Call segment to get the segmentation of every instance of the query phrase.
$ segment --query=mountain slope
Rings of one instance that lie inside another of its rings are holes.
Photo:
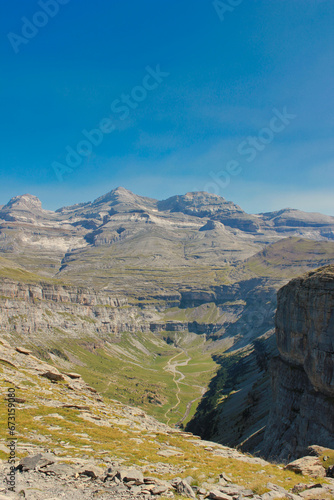
[[[0,341],[0,373],[2,398],[8,398],[8,388],[15,401],[11,407],[15,409],[16,425],[10,438],[15,440],[15,455],[20,462],[13,476],[15,489],[21,493],[15,497],[9,490],[10,483],[3,482],[0,490],[6,494],[4,498],[18,498],[22,496],[39,500],[61,497],[90,500],[94,498],[109,499],[165,499],[173,497],[202,499],[204,495],[215,499],[218,495],[226,500],[232,500],[237,494],[258,500],[266,500],[266,491],[274,498],[276,492],[292,495],[291,489],[301,481],[299,475],[258,458],[247,456],[235,450],[202,440],[197,437],[160,423],[137,408],[126,406],[116,401],[108,401],[85,383],[78,374],[58,371],[51,365],[34,357],[29,351],[21,348],[14,350],[5,341]],[[6,478],[9,471],[8,457],[9,448],[3,445],[0,451],[0,470]],[[329,498],[333,488],[330,484],[324,484],[320,498]],[[304,477],[305,488],[314,485],[315,479]],[[0,411],[2,421],[7,417],[7,408],[1,404]],[[7,439],[7,428],[1,425],[1,438]],[[328,483],[321,478],[317,482]]]

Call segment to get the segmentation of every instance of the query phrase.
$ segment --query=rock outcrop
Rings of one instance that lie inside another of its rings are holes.
[[[291,281],[278,292],[278,307],[276,317],[276,331],[278,347],[280,355],[272,362],[272,380],[274,401],[266,431],[263,452],[265,456],[282,460],[296,458],[305,454],[307,446],[314,444],[334,448],[334,266],[326,266]]]

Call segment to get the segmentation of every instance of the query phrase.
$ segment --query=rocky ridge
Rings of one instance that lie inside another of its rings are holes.
[[[2,331],[11,332],[15,335],[24,335],[26,342],[45,340],[49,336],[54,339],[61,338],[66,330],[70,329],[72,338],[88,334],[98,339],[108,334],[116,335],[122,331],[140,331],[148,327],[143,325],[145,317],[144,312],[138,319],[138,310],[134,307],[129,306],[125,297],[114,296],[94,290],[44,282],[36,283],[20,283],[5,278],[0,284],[1,304],[0,316]],[[151,315],[147,314],[147,321]]]

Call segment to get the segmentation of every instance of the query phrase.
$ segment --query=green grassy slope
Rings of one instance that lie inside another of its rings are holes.
[[[50,362],[59,368],[80,373],[85,381],[109,399],[115,399],[127,404],[140,407],[163,422],[167,422],[171,425],[176,424],[185,415],[188,404],[195,399],[183,421],[184,425],[193,416],[200,398],[216,371],[218,365],[212,358],[210,352],[204,349],[204,337],[183,332],[178,334],[177,347],[172,343],[167,344],[163,339],[164,333],[159,337],[150,332],[136,333],[123,332],[118,338],[113,337],[97,346],[96,339],[87,337],[72,339],[68,336],[60,341],[46,340],[42,347],[24,342],[37,356]],[[183,366],[175,367],[182,375],[173,372],[168,362],[174,360],[176,364],[188,362]],[[168,332],[169,338],[174,333]],[[184,378],[178,383],[183,374]]]
[[[60,460],[70,463],[83,459],[94,459],[103,470],[107,468],[106,457],[122,464],[124,467],[133,466],[141,468],[145,475],[169,479],[178,476],[184,478],[190,475],[194,478],[196,486],[207,480],[211,484],[217,483],[219,474],[223,471],[233,477],[233,482],[252,489],[259,495],[269,490],[265,485],[270,481],[278,484],[290,490],[295,484],[300,483],[300,476],[275,465],[245,461],[237,454],[231,457],[220,453],[220,449],[213,443],[202,442],[192,436],[167,428],[153,427],[153,422],[148,429],[143,412],[126,408],[121,404],[91,392],[83,383],[77,384],[72,381],[62,381],[55,383],[39,375],[29,364],[29,356],[10,351],[0,343],[0,373],[0,392],[2,403],[0,407],[0,421],[5,422],[8,417],[8,411],[5,399],[7,388],[15,386],[18,400],[15,406],[16,424],[15,435],[17,439],[16,456],[20,459],[30,453],[32,446],[35,453],[46,448],[55,453]],[[3,442],[8,440],[8,429],[3,424],[0,429],[0,435]],[[162,456],[160,452],[167,449],[179,451],[173,456]],[[8,461],[8,453],[0,449],[0,459]],[[312,478],[304,477],[302,481],[311,484]],[[12,365],[3,361],[10,356]],[[316,482],[325,482],[324,478],[319,478]]]
[[[61,280],[43,276],[37,272],[37,273],[32,272],[25,269],[9,258],[7,258],[0,256],[0,278],[5,278],[26,283],[38,283],[43,282],[64,284]]]
[[[295,237],[291,237],[270,245],[238,266],[239,270],[248,273],[263,277],[284,278],[290,278],[317,267],[334,263],[334,242],[330,241],[317,241],[304,239]]]

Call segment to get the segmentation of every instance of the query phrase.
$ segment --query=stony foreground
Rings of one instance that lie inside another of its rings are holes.
[[[269,500],[279,498],[302,499],[327,499],[334,498],[334,480],[329,484],[324,485],[319,483],[308,484],[300,483],[290,492],[279,486],[269,482],[265,486],[269,491],[261,495],[257,495],[251,490],[234,483],[231,477],[223,472],[216,478],[212,478],[198,486],[193,485],[194,481],[193,477],[182,478],[176,477],[169,481],[150,476],[144,475],[140,469],[132,467],[128,468],[106,461],[107,467],[97,467],[93,461],[81,459],[69,463],[58,459],[53,453],[39,453],[22,459],[16,470],[16,493],[12,493],[8,488],[3,488],[0,494],[0,498],[23,498],[41,500],[55,500],[59,498],[72,499],[138,499],[149,500],[161,498],[174,498],[178,496],[191,499],[240,500],[246,499]],[[4,462],[0,467],[1,472],[5,475]]]

